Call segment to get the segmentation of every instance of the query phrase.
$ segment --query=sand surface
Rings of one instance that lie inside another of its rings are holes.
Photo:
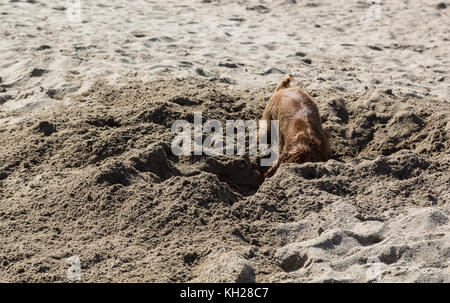
[[[225,282],[387,282],[450,282],[450,162],[449,7],[438,1],[382,1],[382,6],[364,1],[127,1],[95,1],[94,5],[82,0],[79,19],[67,1],[12,1],[0,0],[0,282],[67,282],[73,258],[80,259],[81,281]],[[258,120],[275,87],[286,74],[294,75],[294,84],[309,93],[318,103],[325,129],[330,132],[333,157],[329,162],[282,165],[273,177],[262,182],[255,157],[239,156],[174,156],[169,148],[174,135],[169,128],[175,119],[193,120],[193,112],[202,111],[204,119]]]

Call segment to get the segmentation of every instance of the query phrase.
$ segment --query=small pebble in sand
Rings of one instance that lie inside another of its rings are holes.
[[[56,7],[52,7],[52,9],[60,11],[64,11],[67,9],[63,6],[54,6]]]
[[[47,70],[38,68],[35,68],[31,71],[30,76],[33,77],[39,77],[43,75],[43,74],[47,72]]]
[[[48,89],[46,93],[48,97],[49,96],[50,98],[54,98],[54,97],[56,94],[56,90],[54,89]]]
[[[48,45],[42,45],[37,48],[35,49],[39,51],[42,50],[50,49],[52,47]]]
[[[131,33],[134,37],[139,38],[147,37],[146,36],[146,34],[142,32],[136,31]]]
[[[325,230],[321,227],[319,227],[319,229],[317,231],[320,236],[324,231]]]
[[[47,121],[43,121],[38,124],[38,125],[35,129],[39,132],[43,133],[45,136],[49,136],[50,135],[56,131],[56,129],[54,125]]]
[[[195,70],[198,75],[206,77],[206,75],[203,69],[201,68],[196,68],[196,70]]]
[[[217,64],[221,67],[233,68],[237,68],[238,67],[237,64],[229,62],[219,62],[219,64]]]

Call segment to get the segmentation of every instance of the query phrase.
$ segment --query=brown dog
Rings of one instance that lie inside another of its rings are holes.
[[[331,152],[329,142],[329,135],[322,127],[319,111],[315,103],[309,95],[297,88],[289,88],[292,77],[290,76],[282,81],[267,104],[262,116],[262,120],[266,120],[269,126],[271,120],[279,120],[279,149],[281,153],[277,163],[273,166],[265,173],[264,177],[270,177],[274,174],[281,163],[289,162],[298,163],[327,161],[330,157]]]

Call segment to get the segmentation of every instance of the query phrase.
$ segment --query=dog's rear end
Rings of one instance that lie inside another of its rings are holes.
[[[292,79],[291,75],[278,85],[276,91],[267,104],[262,117],[262,120],[278,120],[280,129],[279,140],[281,154],[276,165],[272,166],[265,174],[265,178],[273,175],[281,163],[290,162],[294,163],[315,162],[327,161],[330,157],[331,152],[329,142],[329,135],[322,127],[319,111],[315,103],[309,95],[297,88],[289,88]]]

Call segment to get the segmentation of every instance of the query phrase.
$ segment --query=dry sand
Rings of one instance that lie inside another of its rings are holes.
[[[94,5],[82,2],[81,20],[74,19],[67,1],[0,1],[0,282],[25,281],[29,282],[68,281],[68,257],[80,257],[82,281],[273,282],[347,281],[352,282],[450,282],[450,169],[449,8],[437,1],[382,1],[382,5],[368,5],[366,1],[212,1],[95,1]],[[288,73],[294,75],[296,84],[316,99],[326,128],[332,136],[333,159],[327,162],[282,165],[276,174],[259,186],[260,175],[254,157],[222,156],[175,157],[170,150],[172,121],[179,119],[193,120],[193,112],[202,111],[204,119],[258,119],[276,84]]]

